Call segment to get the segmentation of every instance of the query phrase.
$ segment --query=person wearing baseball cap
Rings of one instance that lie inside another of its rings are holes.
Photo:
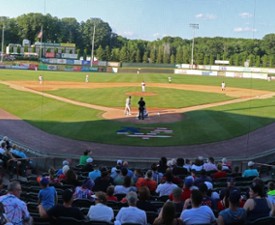
[[[248,165],[248,168],[243,172],[242,177],[259,177],[259,173],[257,169],[255,168],[254,167],[255,163],[253,161],[249,161],[247,165]]]

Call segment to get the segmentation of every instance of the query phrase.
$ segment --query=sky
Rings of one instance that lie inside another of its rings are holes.
[[[274,18],[275,0],[0,0],[0,16],[5,16],[11,18],[15,18],[21,15],[33,12],[34,13],[50,14],[55,17],[61,18],[70,17],[76,18],[78,22],[85,21],[90,18],[99,18],[108,23],[114,33],[130,39],[139,39],[153,41],[167,36],[178,37],[185,39],[191,39],[194,37],[229,37],[238,38],[261,39],[267,34],[275,33],[275,22]],[[193,28],[190,24],[198,24],[198,29]]]

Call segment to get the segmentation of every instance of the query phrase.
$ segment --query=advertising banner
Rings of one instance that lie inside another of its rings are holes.
[[[112,67],[120,67],[120,63],[118,62],[109,62],[108,61],[107,66]]]
[[[45,56],[47,57],[45,58],[54,58],[55,57],[55,53],[53,52],[46,52]]]
[[[107,66],[107,62],[105,61],[96,61],[99,63],[96,65],[101,66]]]
[[[80,60],[74,60],[74,65],[82,65],[82,61]]]
[[[57,66],[55,65],[48,65],[47,68],[47,70],[56,71],[57,70]]]
[[[66,59],[66,64],[73,65],[74,65],[74,60],[70,59]]]
[[[84,60],[82,61],[82,65],[90,65],[90,61]]]
[[[65,59],[77,59],[77,54],[76,54],[62,53],[61,57]]]
[[[57,59],[57,64],[66,64],[66,59]]]
[[[81,66],[73,66],[73,71],[75,71],[80,72],[81,70]]]

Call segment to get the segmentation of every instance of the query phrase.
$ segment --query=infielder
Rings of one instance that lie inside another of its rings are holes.
[[[145,87],[146,85],[144,81],[143,80],[141,84],[142,92],[145,92]]]
[[[39,84],[42,84],[43,82],[43,76],[41,75],[39,75],[38,80],[39,80]]]
[[[131,96],[127,97],[129,98],[126,98],[125,108],[124,113],[126,115],[131,115]]]
[[[225,84],[224,80],[221,84],[221,90],[224,91],[225,91]]]

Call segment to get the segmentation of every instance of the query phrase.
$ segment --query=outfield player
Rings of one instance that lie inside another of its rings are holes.
[[[86,74],[85,81],[87,84],[89,81],[89,76],[90,75]]]

